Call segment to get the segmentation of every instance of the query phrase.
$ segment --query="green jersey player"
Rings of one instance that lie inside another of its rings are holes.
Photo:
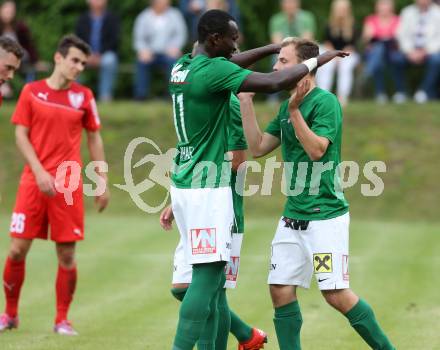
[[[282,103],[277,117],[271,121],[265,133],[261,132],[256,121],[252,103],[252,94],[240,94],[243,124],[250,150],[255,157],[266,155],[281,144],[288,198],[272,244],[271,266],[268,281],[275,310],[274,322],[280,349],[285,350],[300,350],[300,333],[302,318],[296,294],[297,285],[307,289],[314,273],[323,296],[328,303],[347,317],[350,323],[372,349],[394,349],[378,324],[370,306],[349,289],[348,258],[348,236],[349,220],[348,205],[341,190],[338,170],[341,154],[342,120],[342,111],[336,96],[315,86],[315,73],[311,72],[292,92],[291,98]],[[319,48],[315,43],[295,38],[285,38],[274,70],[282,71],[318,54]]]
[[[243,190],[243,183],[237,183],[238,170],[244,169],[243,164],[246,160],[247,145],[243,130],[240,109],[240,103],[237,97],[232,93],[230,101],[230,110],[231,116],[228,128],[228,150],[232,155],[231,178],[231,183],[234,217],[234,222],[232,232],[232,245],[231,258],[226,267],[226,282],[225,287],[219,297],[219,320],[217,337],[210,342],[215,343],[215,350],[226,350],[229,331],[233,334],[239,342],[239,350],[254,350],[263,348],[268,336],[263,331],[251,327],[241,320],[239,316],[228,307],[226,296],[226,288],[235,288],[238,276],[240,260],[240,251],[244,228],[243,198],[241,194]],[[180,240],[174,255],[173,284],[172,293],[175,298],[182,301],[192,279],[192,266],[186,262],[182,240]],[[160,220],[163,229],[170,230],[173,217],[172,210],[170,206],[162,212]],[[209,339],[203,339],[203,334],[199,342],[209,343]]]
[[[173,347],[174,350],[190,350],[201,338],[202,333],[211,330],[214,338],[217,333],[217,325],[218,302],[226,280],[224,269],[231,256],[233,216],[232,195],[230,184],[230,164],[227,158],[227,126],[229,122],[231,93],[238,93],[243,91],[272,92],[293,88],[300,79],[318,66],[338,56],[344,57],[346,53],[337,51],[327,52],[285,71],[266,74],[249,71],[227,60],[236,49],[236,43],[238,39],[238,27],[233,17],[223,11],[212,10],[205,13],[201,18],[198,25],[199,45],[194,56],[188,54],[178,60],[171,73],[169,88],[173,101],[174,123],[178,139],[177,148],[178,152],[171,178],[173,183],[170,189],[173,214],[182,239],[187,263],[193,265],[192,281],[180,308],[178,325]],[[213,348],[214,344],[209,344],[206,349]]]

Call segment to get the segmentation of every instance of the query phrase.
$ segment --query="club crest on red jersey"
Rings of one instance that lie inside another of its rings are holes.
[[[84,101],[84,93],[82,92],[77,93],[70,91],[69,90],[68,95],[69,101],[72,107],[76,109],[79,109],[82,105]]]
[[[201,228],[199,229],[191,229],[190,231],[192,251],[192,255],[207,254],[211,254],[216,253],[216,228]]]

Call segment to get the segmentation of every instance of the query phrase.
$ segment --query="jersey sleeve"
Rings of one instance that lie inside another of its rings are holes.
[[[31,98],[32,98],[29,86],[25,85],[20,94],[19,98],[17,102],[16,107],[11,119],[11,122],[16,125],[21,125],[25,126],[29,128],[31,126],[32,118],[32,111]]]
[[[223,58],[213,59],[209,72],[206,78],[207,86],[210,92],[230,91],[235,94],[238,93],[240,87],[247,76],[253,72],[249,70],[244,69],[233,63]]]
[[[87,101],[84,107],[84,114],[82,123],[84,128],[89,131],[96,131],[100,129],[101,125],[100,119],[95,99],[92,92],[88,89],[86,93],[87,99]]]
[[[265,132],[274,136],[281,140],[281,132],[280,117],[285,111],[288,102],[283,102],[280,107],[279,110],[278,114],[275,118],[271,120],[267,127],[266,126]]]
[[[337,99],[335,96],[329,94],[325,97],[321,98],[320,104],[317,109],[316,117],[312,121],[311,129],[316,135],[327,138],[332,144],[335,140],[336,136],[338,132],[338,120],[342,113],[341,108]]]
[[[230,121],[228,127],[229,134],[228,137],[228,151],[241,150],[246,150],[248,147],[244,133],[242,123],[240,107],[240,103],[237,97],[232,93],[230,103]]]
[[[281,131],[280,124],[278,116],[277,116],[269,123],[265,130],[265,132],[274,136],[281,140]]]

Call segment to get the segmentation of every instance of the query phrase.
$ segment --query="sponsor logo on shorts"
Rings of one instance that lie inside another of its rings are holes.
[[[270,271],[276,270],[277,266],[277,264],[270,264]]]
[[[78,236],[81,236],[81,230],[77,228],[76,227],[73,231],[74,234]]]
[[[225,268],[226,280],[236,282],[238,274],[240,261],[240,257],[234,257],[236,256],[232,257],[228,263]]]
[[[332,254],[330,253],[316,253],[318,254],[313,254],[314,272],[317,273],[330,273],[333,271],[332,266]]]
[[[192,255],[207,254],[213,254],[217,252],[216,245],[216,228],[199,228],[197,229],[191,229],[190,231],[192,251]]]
[[[343,280],[345,281],[349,281],[349,256],[347,255],[342,255],[342,270]]]

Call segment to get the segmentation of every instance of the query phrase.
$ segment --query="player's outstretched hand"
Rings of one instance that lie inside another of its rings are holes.
[[[337,57],[339,57],[343,58],[350,55],[350,53],[348,52],[337,50],[331,50],[327,51],[317,57],[318,63],[318,67],[319,67],[327,63]]]
[[[160,217],[160,224],[163,229],[167,231],[171,230],[172,228],[172,223],[174,219],[174,216],[171,205],[169,205],[161,212]]]
[[[56,192],[55,185],[55,181],[54,177],[44,170],[40,172],[35,174],[36,181],[39,188],[41,192],[51,197],[55,196]]]
[[[99,213],[103,211],[108,205],[110,198],[110,194],[107,184],[106,187],[105,191],[102,195],[98,196],[95,197],[95,202],[97,209]]]
[[[288,104],[289,111],[293,111],[299,108],[299,106],[310,89],[310,80],[306,78],[303,78],[297,85],[295,92],[290,98],[289,101],[289,106]]]

